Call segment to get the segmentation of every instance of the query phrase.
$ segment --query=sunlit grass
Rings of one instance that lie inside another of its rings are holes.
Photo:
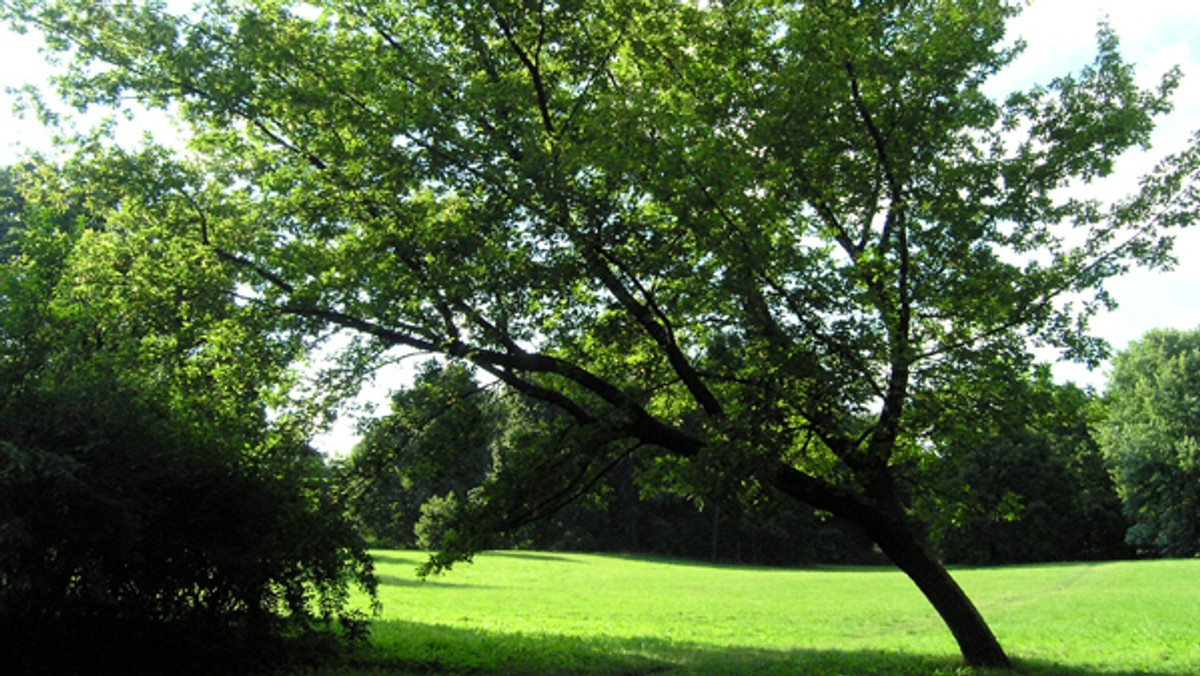
[[[346,671],[427,671],[517,673],[946,673],[955,671],[959,658],[951,636],[933,611],[903,574],[889,569],[824,568],[792,570],[706,565],[634,557],[504,552],[485,554],[443,576],[421,582],[412,572],[423,559],[417,552],[376,551],[384,612],[375,625],[372,649],[362,651]],[[1200,560],[1030,566],[960,570],[955,572],[1024,672],[1052,674],[1200,673]]]

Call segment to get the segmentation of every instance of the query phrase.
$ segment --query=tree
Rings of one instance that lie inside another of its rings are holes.
[[[1132,524],[1127,534],[1128,543],[1145,552],[1174,557],[1186,557],[1200,555],[1200,445],[1200,335],[1200,331],[1154,330],[1133,342],[1115,358],[1106,393],[1108,408],[1101,435],[1101,444],[1113,469],[1126,514]]]
[[[938,547],[947,561],[977,565],[1121,558],[1128,554],[1122,546],[1125,526],[1119,501],[1095,443],[1087,433],[1072,434],[1068,431],[1042,432],[1024,430],[995,438],[965,453],[958,468],[945,478],[945,491],[963,491],[957,507],[936,512],[931,522]]]
[[[876,561],[868,540],[845,537],[837,528],[808,510],[796,509],[768,491],[680,496],[651,454],[636,454],[623,460],[589,489],[587,498],[568,501],[554,495],[572,484],[555,480],[563,466],[535,470],[538,485],[508,479],[506,466],[517,465],[527,470],[530,462],[514,460],[557,414],[553,409],[494,383],[483,385],[462,365],[429,361],[418,368],[412,385],[393,393],[390,413],[365,425],[363,439],[336,471],[339,501],[369,538],[386,546],[437,549],[446,531],[474,530],[488,537],[487,548],[531,547],[536,549],[641,553],[765,564]],[[479,518],[478,511],[503,518],[501,523]],[[553,508],[539,508],[539,500],[552,499]]]
[[[556,406],[572,423],[570,444],[540,443],[509,465],[509,478],[539,487],[533,467],[560,467],[582,489],[633,451],[659,453],[681,481],[748,490],[770,488],[856,524],[915,582],[950,627],[969,665],[1006,665],[1007,658],[980,614],[910,525],[894,469],[923,451],[915,421],[936,404],[948,420],[973,414],[946,394],[971,381],[984,393],[1022,369],[1030,343],[1059,347],[1070,357],[1096,363],[1105,346],[1087,335],[1087,318],[1108,300],[1101,283],[1132,265],[1162,265],[1170,253],[1164,229],[1194,221],[1196,149],[1168,158],[1130,197],[1105,204],[1064,197],[1061,187],[1109,175],[1121,151],[1147,143],[1155,115],[1165,112],[1180,74],[1172,70],[1154,90],[1140,90],[1111,30],[1101,26],[1094,64],[998,102],[986,97],[981,85],[1014,58],[1002,37],[1017,4],[1001,1],[671,3],[623,0],[580,2],[398,0],[386,3],[214,0],[186,16],[172,16],[157,4],[3,0],[4,13],[16,26],[43,29],[52,49],[71,51],[74,65],[59,84],[78,103],[170,105],[191,127],[194,171],[169,202],[192,215],[194,227],[178,236],[205,243],[252,288],[249,301],[296,319],[293,331],[316,334],[335,326],[360,334],[348,358],[360,369],[394,349],[426,351],[464,360],[527,396]],[[467,537],[447,546],[445,563],[471,552]]]
[[[370,422],[341,470],[339,480],[345,505],[364,529],[375,541],[398,547],[425,547],[417,542],[412,529],[420,519],[423,507],[432,499],[443,500],[452,495],[464,498],[485,479],[493,465],[492,444],[500,429],[499,405],[489,391],[482,389],[472,372],[460,364],[443,365],[431,360],[419,368],[412,387],[400,389],[392,397],[391,411],[384,417]]]
[[[919,469],[902,472],[902,477],[917,486],[913,489],[915,510],[929,527],[936,546],[948,561],[981,565],[1043,561],[1120,558],[1129,554],[1122,544],[1126,526],[1115,488],[1093,435],[1100,415],[1092,394],[1071,384],[1055,384],[1048,366],[1038,365],[1022,377],[1014,378],[1003,390],[984,395],[994,405],[978,405],[974,416],[957,427],[948,421],[928,420],[930,428],[940,431]]]
[[[247,661],[296,657],[306,646],[285,643],[289,635],[333,638],[337,619],[360,629],[365,619],[348,611],[351,586],[375,594],[371,560],[350,528],[331,507],[322,482],[320,460],[294,425],[266,423],[265,401],[286,373],[285,344],[244,332],[252,324],[230,300],[230,279],[198,269],[194,255],[212,255],[201,248],[182,246],[151,228],[126,229],[146,205],[119,199],[120,209],[99,208],[117,196],[107,178],[135,181],[150,157],[126,157],[125,167],[110,175],[36,164],[5,172],[12,204],[0,266],[0,602],[0,630],[6,638],[6,661],[18,671],[57,670],[187,670],[189,661],[232,670]]]

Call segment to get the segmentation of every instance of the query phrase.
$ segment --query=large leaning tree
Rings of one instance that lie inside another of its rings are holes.
[[[1168,229],[1194,221],[1196,150],[1167,159],[1129,196],[1105,202],[1072,199],[1062,188],[1106,176],[1124,150],[1145,144],[1180,75],[1173,70],[1153,89],[1140,89],[1110,30],[1102,26],[1093,65],[997,102],[982,85],[1016,56],[1004,29],[1020,3],[1000,0],[717,1],[549,0],[212,0],[180,15],[158,1],[1,0],[10,24],[42,31],[70,68],[58,84],[71,103],[163,106],[190,126],[190,153],[162,172],[192,220],[175,235],[208,245],[213,260],[241,270],[243,301],[272,307],[298,331],[350,330],[358,335],[348,360],[367,371],[396,350],[426,351],[468,361],[508,386],[554,406],[588,433],[568,465],[571,480],[585,483],[626,453],[650,453],[745,486],[768,487],[857,525],[914,581],[950,627],[969,665],[1005,665],[1007,657],[980,614],[911,526],[900,479],[936,423],[967,427],[1012,373],[1025,371],[1032,346],[1051,346],[1085,362],[1102,358],[1105,347],[1087,334],[1089,314],[1109,302],[1101,283],[1132,266],[1169,262]]]

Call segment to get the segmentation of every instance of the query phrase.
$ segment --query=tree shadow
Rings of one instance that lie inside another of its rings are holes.
[[[518,550],[494,550],[485,552],[488,556],[525,559],[541,561],[550,561],[577,564],[585,563],[577,559],[569,558],[565,556],[541,552],[533,552]]]
[[[431,590],[436,589],[470,589],[474,590],[491,589],[500,589],[501,587],[459,581],[451,579],[439,578],[431,576],[422,578],[415,575],[407,576],[376,574],[381,587],[413,587]]]
[[[947,569],[951,572],[981,570],[985,571],[1006,570],[1017,570],[1026,569],[1030,570],[1045,569],[1070,569],[1093,568],[1120,562],[1116,560],[1085,560],[1083,561],[1059,561],[998,564],[971,564],[959,563],[947,565]]]
[[[1147,676],[1145,671],[1116,671],[1063,665],[1041,660],[1016,660],[1015,671],[966,669],[955,655],[928,655],[879,650],[822,650],[801,648],[780,650],[743,646],[718,646],[659,637],[565,636],[551,634],[513,633],[477,628],[463,628],[390,620],[374,623],[372,640],[341,664],[319,672],[323,674],[463,674],[715,674],[912,675],[998,676],[1011,673],[1036,676]]]
[[[429,556],[416,552],[414,552],[402,555],[397,553],[400,550],[371,550],[370,553],[372,559],[378,564],[412,565],[414,568],[422,564]]]

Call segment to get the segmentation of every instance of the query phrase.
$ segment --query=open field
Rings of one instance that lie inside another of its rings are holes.
[[[422,582],[412,572],[424,558],[417,552],[377,551],[384,614],[375,625],[372,648],[362,650],[346,672],[605,673],[798,673],[907,674],[955,673],[958,656],[950,635],[927,603],[902,574],[891,569],[831,568],[792,570],[710,565],[633,557],[501,552],[480,555],[473,565],[461,565],[447,575]],[[964,569],[955,572],[1024,672],[1040,674],[1200,673],[1200,559]]]

